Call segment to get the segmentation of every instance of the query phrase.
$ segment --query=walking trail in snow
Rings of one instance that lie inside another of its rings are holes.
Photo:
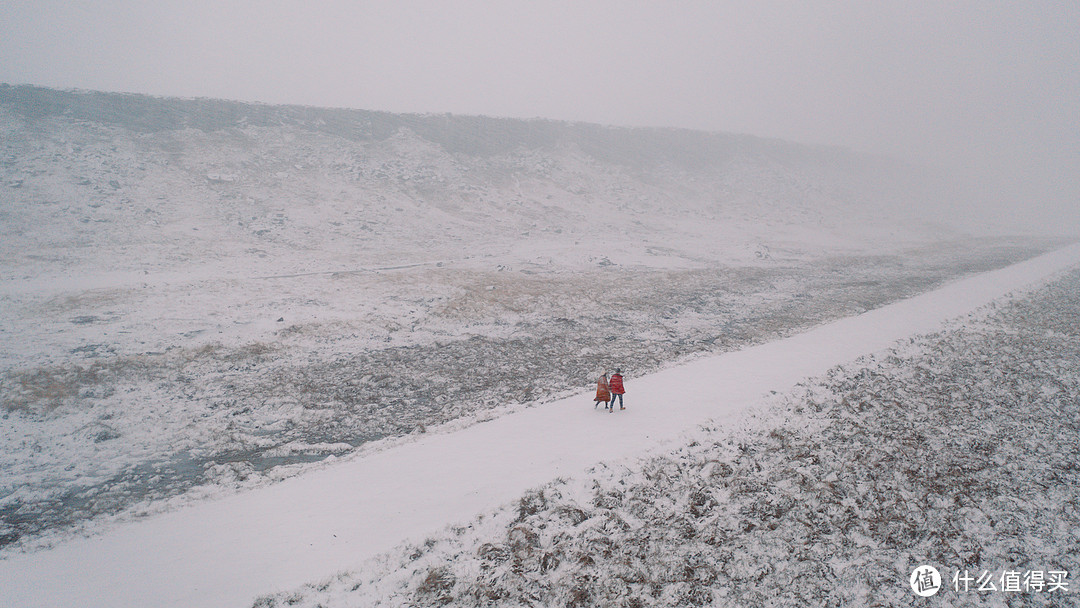
[[[9,555],[0,562],[0,606],[167,607],[248,607],[258,595],[286,590],[356,567],[372,556],[518,498],[524,491],[555,478],[581,476],[590,465],[638,455],[707,420],[729,421],[762,401],[769,391],[789,391],[796,383],[865,354],[877,352],[906,337],[938,330],[944,321],[967,314],[1010,291],[1039,286],[1055,274],[1080,263],[1080,243],[1019,264],[959,280],[931,292],[821,326],[790,338],[696,361],[639,378],[627,373],[626,410],[610,414],[593,408],[593,391],[507,415],[454,432],[430,434],[385,450],[359,455],[283,482],[119,525],[96,537],[75,539],[44,551]]]

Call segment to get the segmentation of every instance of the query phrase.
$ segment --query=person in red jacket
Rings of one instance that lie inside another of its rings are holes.
[[[614,411],[614,404],[617,396],[619,401],[621,410],[625,409],[623,402],[623,395],[625,392],[623,383],[623,379],[620,369],[616,369],[615,373],[610,378],[608,384],[611,395],[611,400],[608,408],[610,413]]]
[[[600,402],[604,402],[606,406],[611,397],[608,384],[608,377],[605,372],[598,380],[594,406],[594,410]]]

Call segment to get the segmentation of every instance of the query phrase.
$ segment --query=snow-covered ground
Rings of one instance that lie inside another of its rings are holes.
[[[731,135],[445,116],[414,116],[0,87],[0,546],[34,546],[108,517],[130,518],[231,489],[256,486],[302,472],[311,462],[352,453],[369,442],[487,418],[506,406],[543,402],[582,390],[602,368],[620,365],[639,376],[683,361],[758,344],[927,290],[951,279],[1023,260],[1060,244],[1060,240],[979,236],[977,214],[962,229],[942,223],[951,193],[912,169],[846,152]]]
[[[420,116],[0,86],[0,572],[142,529],[134,520],[165,522],[219,504],[222,523],[232,502],[324,478],[341,463],[375,462],[410,446],[457,441],[539,415],[557,439],[570,419],[602,434],[622,427],[580,417],[580,395],[603,369],[627,369],[639,407],[647,384],[672,389],[654,375],[765,344],[1053,250],[1069,240],[1015,234],[971,208],[952,214],[957,193],[925,170],[855,153],[737,135],[454,116]],[[620,438],[580,437],[569,461],[510,462],[489,494],[478,492],[452,512],[437,498],[408,532],[391,524],[363,543],[283,557],[267,550],[264,569],[245,581],[197,584],[223,602],[294,586],[451,520],[463,521],[559,474],[615,456]],[[143,578],[181,606],[200,574]],[[706,415],[680,406],[647,423],[672,435]],[[341,502],[383,495],[386,478],[378,476]],[[138,584],[114,605],[155,604]],[[201,550],[178,546],[171,568],[185,555],[214,569]],[[822,365],[886,346],[882,343],[820,360]],[[184,526],[157,536],[154,543],[179,542]],[[627,447],[627,454],[652,444],[656,434]],[[760,376],[748,388],[776,389]],[[272,499],[251,513],[279,509]],[[634,425],[650,410],[636,407]],[[268,522],[255,515],[250,531]]]
[[[779,340],[629,380],[627,410],[602,414],[585,393],[451,432],[414,435],[283,482],[112,528],[95,537],[68,541],[48,550],[8,555],[0,564],[0,582],[18,606],[234,606],[250,604],[257,594],[285,590],[344,571],[365,568],[364,561],[390,551],[380,563],[308,588],[259,600],[259,604],[362,605],[383,597],[392,605],[421,605],[547,602],[702,605],[734,592],[733,605],[819,602],[826,590],[840,601],[903,601],[906,571],[922,559],[945,568],[1075,568],[1076,371],[1076,274],[1070,274],[1049,289],[1006,305],[1000,315],[972,314],[980,305],[1080,264],[1080,246],[1074,246]],[[868,353],[878,354],[809,388],[809,400],[791,396],[787,410],[803,418],[773,428],[774,417],[754,422],[742,416],[805,379]],[[632,457],[678,440],[683,432],[708,418],[715,431],[698,431],[684,449],[641,465]],[[952,329],[894,352],[882,352],[898,339],[939,329],[943,320],[958,317]],[[614,472],[594,471],[599,485],[591,486],[585,470],[601,460]],[[1065,606],[1059,595],[1044,594],[1032,599]],[[573,480],[526,492],[560,476]],[[500,503],[515,506],[474,520]],[[941,542],[925,537],[940,522]],[[1002,474],[1016,474],[1015,492]],[[393,549],[410,538],[416,548]],[[805,554],[784,555],[793,546]]]

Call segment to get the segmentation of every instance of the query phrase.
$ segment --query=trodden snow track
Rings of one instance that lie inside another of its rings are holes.
[[[435,434],[387,450],[352,459],[274,485],[116,527],[101,536],[67,542],[47,551],[10,555],[0,563],[0,606],[149,606],[248,606],[258,595],[289,588],[352,567],[397,544],[515,498],[525,490],[559,476],[575,476],[596,462],[631,456],[678,435],[699,421],[732,417],[757,404],[765,392],[787,390],[801,380],[867,353],[879,351],[901,338],[938,329],[943,321],[966,314],[1008,292],[1039,284],[1059,271],[1080,263],[1080,244],[1015,265],[958,281],[934,291],[817,328],[794,337],[699,361],[641,378],[627,377],[627,410],[604,416],[593,410],[591,393],[575,396],[447,434]]]

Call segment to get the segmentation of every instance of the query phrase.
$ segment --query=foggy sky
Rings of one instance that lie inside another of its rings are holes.
[[[588,121],[613,125],[670,126],[746,133],[893,155],[969,178],[982,198],[1016,204],[1023,214],[1080,220],[1080,3],[1073,0],[1016,2],[969,0],[679,1],[592,0],[530,1],[189,0],[152,2],[123,0],[4,0],[0,5],[0,82],[89,89],[408,112],[443,112]]]

